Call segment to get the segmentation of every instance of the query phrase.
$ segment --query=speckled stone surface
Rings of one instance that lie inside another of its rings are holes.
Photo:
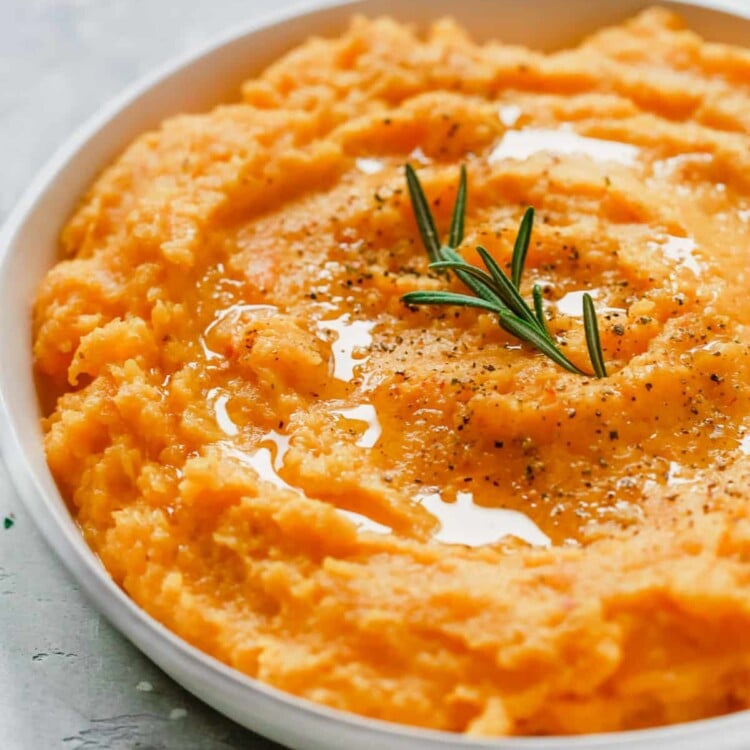
[[[127,642],[93,609],[40,537],[10,485],[4,468],[0,465],[0,749],[5,750],[268,750],[279,747],[246,731],[216,713],[180,688]],[[38,169],[72,130],[126,85],[166,60],[196,47],[211,36],[255,16],[293,3],[289,0],[51,0],[0,0],[0,222]]]

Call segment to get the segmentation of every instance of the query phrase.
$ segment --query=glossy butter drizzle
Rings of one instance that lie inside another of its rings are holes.
[[[420,505],[437,519],[438,526],[433,538],[439,543],[478,546],[497,543],[511,535],[532,545],[547,546],[551,542],[529,517],[519,511],[477,505],[471,492],[458,492],[454,502],[445,502],[439,490],[435,489],[414,497],[412,501]],[[240,427],[233,422],[227,408],[232,396],[222,388],[213,388],[207,392],[207,400],[217,425],[229,440],[222,441],[222,450],[229,456],[254,470],[260,479],[279,489],[307,497],[304,489],[289,483],[283,478],[284,460],[294,436],[274,430],[267,431],[254,441],[256,447],[248,450],[237,447],[233,440],[240,434]],[[347,313],[336,318],[318,321],[317,326],[321,332],[334,332],[331,350],[333,361],[332,374],[335,379],[348,383],[356,381],[355,373],[368,361],[367,349],[372,345],[374,321],[353,320]],[[367,450],[373,450],[382,438],[383,430],[375,405],[367,401],[351,406],[333,406],[328,412],[344,422],[361,425],[362,429],[352,430],[356,435],[355,446]],[[221,312],[207,328],[200,340],[206,358],[211,361],[221,360],[222,354],[210,349],[206,342],[214,328],[226,320],[235,325],[245,316],[274,314],[277,310],[274,306],[236,304]],[[381,534],[394,533],[391,528],[360,513],[338,508],[338,513],[352,522],[359,531]]]
[[[505,159],[524,160],[540,153],[569,154],[583,155],[597,161],[611,161],[627,166],[635,165],[640,154],[640,149],[630,144],[579,135],[569,127],[555,129],[530,128],[518,130],[508,130],[499,143],[492,151],[487,159],[491,164]],[[505,117],[511,122],[512,114],[503,109],[500,113],[501,118]]]

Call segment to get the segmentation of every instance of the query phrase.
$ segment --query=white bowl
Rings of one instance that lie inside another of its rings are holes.
[[[32,369],[30,311],[36,288],[56,259],[58,234],[80,195],[95,177],[134,137],[176,112],[204,110],[235,93],[239,82],[312,34],[341,32],[352,13],[391,14],[402,20],[423,24],[441,15],[452,14],[479,39],[492,36],[545,49],[571,43],[602,25],[618,22],[650,3],[646,0],[463,0],[459,4],[446,0],[361,0],[257,20],[136,84],[86,124],[47,164],[10,216],[0,236],[0,446],[13,481],[40,530],[78,583],[114,626],[179,683],[219,711],[247,727],[298,750],[421,750],[482,748],[535,750],[614,749],[742,750],[750,747],[750,711],[688,724],[624,733],[563,738],[522,738],[480,740],[371,720],[318,706],[250,679],[190,646],[142,611],[117,587],[82,538],[57,489],[45,461]],[[750,46],[750,6],[732,13],[718,11],[718,4],[659,1],[683,14],[692,28],[712,39]]]

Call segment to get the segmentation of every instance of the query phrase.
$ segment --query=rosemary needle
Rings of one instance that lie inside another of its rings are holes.
[[[597,377],[602,378],[607,377],[606,369],[604,364],[596,315],[592,298],[590,294],[586,293],[583,296],[583,311],[585,335],[591,363]]]
[[[406,169],[407,184],[413,209],[422,239],[424,245],[432,263],[440,260],[439,250],[440,243],[432,214],[418,178],[415,171],[411,165],[407,164]]]
[[[467,198],[467,184],[466,167],[462,165],[447,244],[441,244],[432,213],[418,177],[413,166],[406,164],[406,178],[413,211],[423,243],[430,259],[430,268],[439,271],[451,271],[475,296],[445,291],[418,291],[407,293],[401,300],[410,305],[452,305],[477,308],[495,313],[502,328],[510,334],[535,348],[564,369],[575,374],[588,375],[567,358],[549,332],[544,314],[542,293],[538,284],[532,288],[533,307],[529,306],[519,291],[534,222],[534,208],[528,207],[521,221],[514,245],[511,261],[510,278],[485,248],[477,245],[476,250],[485,266],[484,270],[467,262],[456,250],[463,241]],[[589,294],[584,294],[584,328],[589,357],[596,378],[603,378],[607,376],[593,301]]]
[[[448,246],[452,248],[457,248],[462,243],[464,235],[464,227],[467,196],[467,174],[465,165],[462,164],[460,172],[460,179],[453,212],[449,236]],[[420,184],[415,172],[414,176],[417,184]]]
[[[512,256],[511,275],[513,284],[516,288],[520,288],[523,271],[530,241],[534,218],[534,208],[528,207],[523,216],[515,242]]]

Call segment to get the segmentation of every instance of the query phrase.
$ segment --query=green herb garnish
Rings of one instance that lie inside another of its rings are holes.
[[[5,530],[8,530],[12,528],[15,522],[14,517],[15,516],[12,515],[4,517],[3,522],[3,526]]]
[[[413,166],[406,164],[406,178],[414,215],[429,259],[431,269],[443,272],[451,271],[475,296],[445,291],[418,291],[407,293],[401,300],[410,305],[451,305],[477,308],[496,313],[500,326],[508,333],[540,351],[564,369],[575,374],[588,375],[567,358],[548,329],[544,313],[542,292],[538,284],[532,288],[533,307],[529,306],[519,292],[534,222],[534,209],[529,207],[522,218],[514,245],[510,278],[485,248],[477,245],[476,250],[485,266],[485,270],[466,262],[456,250],[463,240],[467,193],[466,168],[462,166],[447,244],[441,244],[433,217],[419,179]],[[584,327],[589,357],[596,378],[607,377],[601,346],[597,319],[591,295],[583,294]]]
[[[583,296],[583,306],[585,334],[590,360],[595,372],[597,378],[603,378],[608,376],[604,364],[597,321],[592,298],[590,294],[586,293]]]

